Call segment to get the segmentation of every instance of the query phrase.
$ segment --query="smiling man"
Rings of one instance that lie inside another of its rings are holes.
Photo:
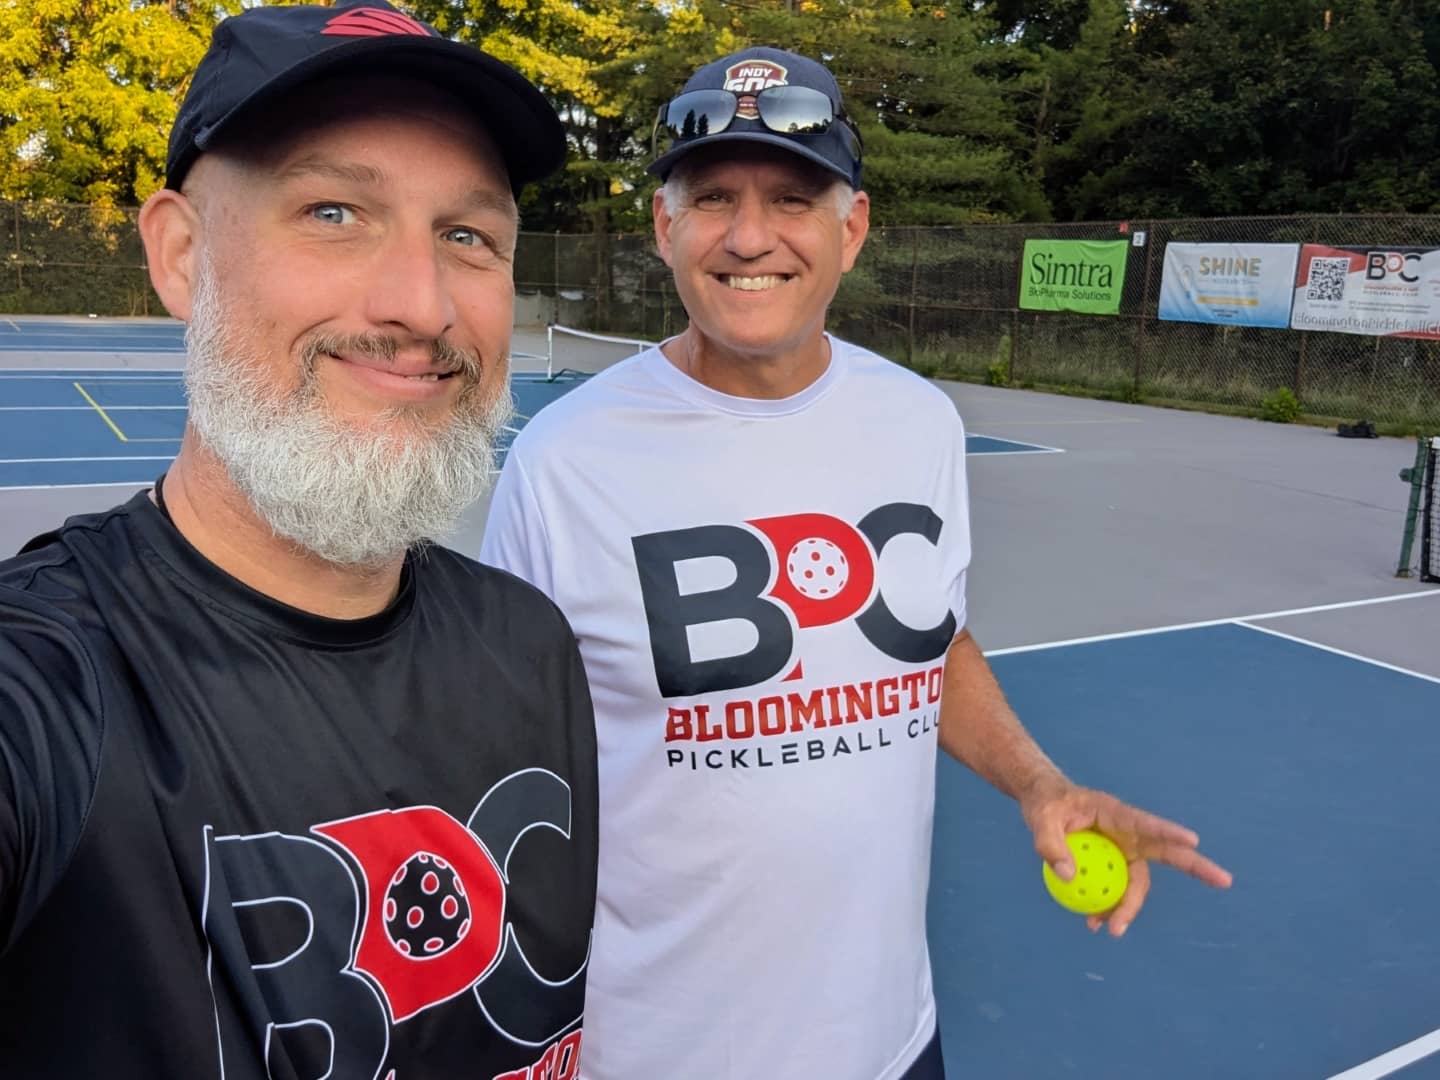
[[[72,519],[0,566],[0,1059],[6,1076],[390,1078],[577,1076],[597,854],[594,719],[575,638],[556,606],[531,586],[435,544],[488,484],[506,418],[518,190],[564,162],[564,132],[541,94],[512,70],[375,0],[324,7],[257,8],[221,21],[174,124],[165,186],[139,215],[153,284],[169,310],[186,323],[189,414],[179,455],[153,488],[108,511]]]
[[[1065,879],[1074,875],[1065,832],[1094,825],[1118,840],[1130,859],[1132,886],[1107,921],[1118,936],[1136,916],[1149,886],[1147,860],[1160,860],[1222,887],[1230,875],[1199,854],[1191,831],[1071,782],[1042,754],[1008,706],[965,622],[970,542],[963,428],[948,397],[919,377],[826,331],[827,308],[866,240],[870,202],[861,185],[861,145],[828,70],[790,52],[757,47],[698,70],[658,119],[654,233],[690,320],[685,332],[600,374],[527,424],[508,459],[492,503],[482,556],[534,582],[554,598],[576,629],[595,700],[600,758],[601,869],[586,1021],[585,1080],[692,1077],[714,1080],[932,1080],[944,1074],[924,931],[937,744],[1016,800],[1040,852]]]

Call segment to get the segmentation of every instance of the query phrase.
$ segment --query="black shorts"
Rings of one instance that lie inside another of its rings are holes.
[[[915,1061],[900,1080],[944,1080],[945,1072],[938,1028],[932,1038]]]

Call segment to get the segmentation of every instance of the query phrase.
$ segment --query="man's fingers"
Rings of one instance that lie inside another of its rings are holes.
[[[1036,852],[1049,864],[1064,882],[1072,879],[1075,871],[1073,858],[1065,839],[1066,832],[1062,818],[1057,814],[1048,814],[1035,823],[1034,831]]]
[[[1054,870],[1061,881],[1067,881],[1076,876],[1076,862],[1070,852],[1070,845],[1066,844],[1067,821],[1063,806],[1053,805],[1046,808],[1037,815],[1037,820],[1031,826],[1035,835],[1035,850]]]
[[[1120,832],[1133,834],[1142,845],[1148,840],[1191,848],[1197,847],[1199,842],[1198,834],[1181,824],[1126,804],[1118,803],[1109,814],[1101,814],[1102,822]],[[1108,817],[1114,819],[1108,822],[1103,821]]]
[[[1218,888],[1229,888],[1233,880],[1231,873],[1213,861],[1188,847],[1170,845],[1148,855],[1151,859],[1162,862],[1195,878],[1210,886]]]
[[[1148,865],[1145,860],[1134,860],[1129,865],[1129,883],[1120,902],[1108,917],[1109,930],[1112,936],[1117,938],[1123,935],[1138,914],[1149,892],[1151,880]]]

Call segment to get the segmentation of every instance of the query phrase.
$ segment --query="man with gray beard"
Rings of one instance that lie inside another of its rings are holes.
[[[71,519],[0,566],[0,1058],[5,1076],[483,1078],[576,1077],[597,861],[595,747],[591,702],[573,633],[555,606],[527,583],[435,544],[490,480],[496,437],[511,412],[507,373],[519,189],[563,163],[564,130],[538,90],[492,57],[449,41],[381,0],[351,0],[333,7],[255,8],[221,21],[176,119],[164,186],[139,216],[153,285],[169,310],[186,323],[189,414],[180,453],[154,487],[107,511]]]

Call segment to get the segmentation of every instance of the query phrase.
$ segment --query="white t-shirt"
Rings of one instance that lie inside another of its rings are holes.
[[[735,398],[704,387],[650,349],[603,372],[535,416],[512,447],[492,503],[480,558],[530,580],[554,599],[576,630],[596,705],[601,805],[599,902],[588,980],[582,1074],[588,1080],[888,1080],[903,1073],[935,1031],[935,1015],[925,930],[939,701],[944,653],[965,619],[965,577],[970,549],[963,429],[953,405],[935,386],[877,355],[832,337],[832,362],[813,385],[783,401]]]

